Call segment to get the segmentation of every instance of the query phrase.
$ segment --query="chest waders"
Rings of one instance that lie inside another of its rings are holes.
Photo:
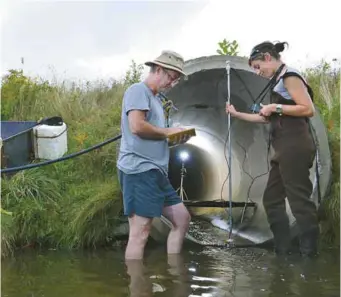
[[[275,252],[279,254],[285,254],[290,252],[291,237],[288,217],[286,213],[285,198],[287,199],[299,230],[299,234],[300,252],[304,255],[308,255],[315,254],[317,250],[317,242],[319,235],[319,228],[316,204],[310,199],[312,193],[313,187],[310,177],[310,169],[312,166],[316,152],[316,148],[313,137],[311,133],[308,119],[304,117],[298,117],[276,114],[272,114],[269,119],[271,127],[270,137],[272,146],[274,150],[274,155],[271,161],[271,169],[263,198],[263,202],[270,228],[274,236]],[[287,100],[277,93],[271,90],[271,103],[287,105],[297,105],[293,100]]]

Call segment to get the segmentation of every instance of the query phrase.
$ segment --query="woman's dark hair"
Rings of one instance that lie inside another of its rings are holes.
[[[279,53],[283,51],[285,48],[285,44],[288,45],[288,43],[286,42],[281,42],[275,43],[275,44],[269,41],[267,41],[259,44],[254,47],[251,51],[249,60],[249,64],[250,66],[252,61],[257,59],[264,60],[264,53],[268,53],[273,57],[278,60],[281,57]]]

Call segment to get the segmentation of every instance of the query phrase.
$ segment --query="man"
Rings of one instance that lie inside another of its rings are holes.
[[[190,215],[168,179],[169,146],[167,139],[169,135],[184,130],[178,127],[166,128],[163,107],[158,93],[173,87],[185,73],[183,71],[184,60],[179,54],[171,51],[163,51],[160,56],[153,61],[144,64],[151,67],[148,76],[143,82],[135,83],[126,90],[123,98],[121,123],[122,137],[117,165],[121,187],[123,194],[124,214],[129,216],[129,224],[130,228],[129,239],[125,254],[125,259],[142,259],[146,243],[148,239],[153,218],[163,215],[171,221],[173,225],[167,241],[167,253],[176,254],[181,251],[183,240],[188,229],[190,219]]]

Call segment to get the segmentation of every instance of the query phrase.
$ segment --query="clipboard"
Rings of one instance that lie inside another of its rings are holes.
[[[197,135],[196,134],[195,128],[191,128],[183,131],[178,132],[170,135],[168,137],[169,146],[173,146],[178,145],[184,143],[184,142],[180,140],[185,136],[186,136],[187,140],[192,137]]]

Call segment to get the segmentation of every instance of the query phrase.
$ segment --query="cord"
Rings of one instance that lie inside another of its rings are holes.
[[[66,160],[84,154],[101,147],[112,142],[116,141],[121,138],[121,134],[118,135],[103,142],[86,149],[67,155],[63,157],[34,164],[30,164],[22,166],[15,167],[3,169],[0,172],[1,174],[6,173],[10,173],[28,169],[33,169],[31,168],[39,167]]]
[[[227,123],[228,129],[227,134],[224,145],[224,155],[225,159],[228,169],[228,173],[222,185],[221,190],[221,200],[223,200],[223,191],[226,181],[228,180],[230,181],[229,190],[229,223],[230,227],[228,241],[231,241],[231,237],[232,233],[233,225],[232,206],[231,208],[232,201],[231,176],[232,178],[231,171],[231,130],[230,113],[227,117]],[[245,169],[244,167],[247,156],[247,152],[245,148],[238,142],[237,143],[244,151],[244,158],[243,162],[242,169],[250,178],[251,182],[248,189],[247,195],[244,206],[242,211],[241,224],[243,221],[248,201],[254,202],[250,198],[250,192],[253,185],[256,179],[265,175],[269,173],[270,170],[269,161],[267,163],[267,172],[260,174],[253,178]],[[236,70],[232,68],[234,72],[244,86],[250,97],[255,104],[260,97],[260,103],[263,101],[267,93],[271,88],[276,78],[278,73],[284,68],[284,63],[273,77],[259,94],[255,100],[251,92],[244,81]],[[229,60],[226,64],[227,78],[227,103],[230,104],[230,68]],[[227,144],[229,144],[229,155],[227,158]],[[269,150],[268,148],[267,161],[269,157]]]
[[[260,174],[255,177],[252,177],[244,168],[245,163],[247,156],[247,152],[245,148],[237,141],[235,142],[243,149],[245,153],[242,167],[243,171],[250,177],[251,181],[251,183],[248,189],[247,196],[246,201],[245,199],[245,204],[242,211],[241,224],[243,221],[244,215],[247,207],[247,203],[248,201],[255,202],[250,199],[250,193],[252,186],[256,179],[261,177],[269,173],[270,169],[269,162],[269,151],[268,149],[267,158],[267,172]]]
[[[268,159],[267,166],[267,171],[254,177],[251,176],[245,169],[245,163],[247,158],[247,152],[245,148],[237,141],[235,142],[242,148],[244,152],[244,156],[242,164],[242,168],[243,172],[249,176],[251,180],[251,182],[248,188],[247,195],[244,206],[242,211],[242,215],[240,223],[242,223],[244,218],[245,213],[247,206],[247,201],[254,202],[250,197],[250,192],[253,185],[256,180],[261,177],[268,174],[270,170],[269,161],[269,149],[267,152],[267,161]],[[226,137],[224,147],[224,154],[226,162],[227,163],[229,168],[230,168],[230,166],[227,157],[226,149],[226,145],[228,141],[228,137]],[[222,185],[221,190],[221,199],[219,200],[223,200],[223,189],[227,180],[228,180],[230,174],[230,170]],[[230,238],[233,226],[231,224],[230,228],[231,226],[229,237]],[[229,220],[233,222],[233,217]],[[228,128],[228,133],[230,132],[230,128]]]

